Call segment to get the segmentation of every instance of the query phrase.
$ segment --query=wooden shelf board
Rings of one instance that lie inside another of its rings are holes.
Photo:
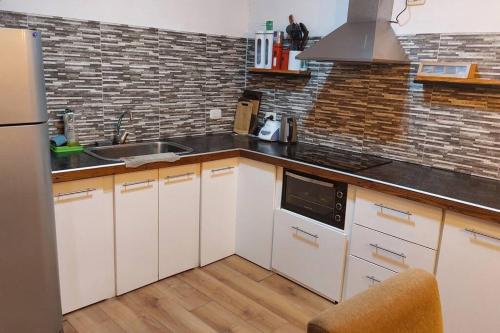
[[[500,80],[489,79],[477,78],[470,78],[466,79],[458,78],[451,78],[435,77],[417,76],[414,81],[417,83],[432,83],[455,84],[473,85],[496,86],[500,86]]]
[[[309,70],[302,71],[294,70],[283,70],[265,69],[255,68],[251,68],[248,70],[250,73],[263,74],[282,75],[297,76],[303,76],[307,77],[311,76],[311,71]]]

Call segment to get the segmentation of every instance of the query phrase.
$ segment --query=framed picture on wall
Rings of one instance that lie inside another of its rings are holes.
[[[421,77],[428,77],[451,78],[459,78],[466,79],[475,77],[477,70],[477,64],[467,63],[453,62],[444,62],[424,61],[420,63],[418,73],[417,75]]]

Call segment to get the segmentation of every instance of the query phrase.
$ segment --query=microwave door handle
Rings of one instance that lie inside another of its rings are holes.
[[[297,179],[302,181],[311,183],[323,186],[325,187],[334,188],[334,185],[331,183],[326,182],[310,178],[298,175],[287,171],[286,174],[286,176]]]

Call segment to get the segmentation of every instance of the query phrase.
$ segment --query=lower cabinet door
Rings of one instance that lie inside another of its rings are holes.
[[[347,246],[347,236],[327,226],[291,212],[283,210],[276,210],[275,215],[272,266],[275,270],[313,290],[335,301],[341,301],[341,294]]]
[[[113,176],[53,184],[55,210],[59,273],[62,309],[64,314],[111,297],[115,296],[114,263],[113,205]]]
[[[271,269],[272,242],[275,199],[276,173],[276,166],[243,158],[241,158],[238,173],[238,196],[236,230],[236,254],[261,266],[267,269]]]
[[[374,264],[351,255],[349,258],[347,268],[347,278],[345,286],[344,300],[348,299],[357,294],[362,292],[379,283],[397,274],[397,273],[393,271]]]
[[[238,162],[237,158],[207,162],[202,164],[201,208],[200,257],[200,262],[202,266],[206,265],[224,258],[235,253],[237,192]]]
[[[500,332],[500,225],[447,211],[446,215],[439,258],[437,268],[437,276],[439,287],[446,333],[466,333],[470,332],[493,333]]]
[[[118,295],[125,293],[156,281],[159,279],[158,274],[158,170],[145,171],[115,175],[115,217],[116,257],[116,287]]]
[[[195,267],[199,266],[199,230],[200,164],[159,169],[159,278],[162,279]]]

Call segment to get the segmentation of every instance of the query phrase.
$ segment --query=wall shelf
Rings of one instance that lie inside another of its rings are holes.
[[[294,70],[281,70],[267,69],[253,68],[249,68],[248,72],[256,74],[280,75],[290,76],[305,77],[310,77],[311,75],[311,71],[309,70],[302,71]]]
[[[444,84],[456,84],[465,85],[488,86],[495,86],[500,87],[500,80],[489,79],[479,78],[457,78],[443,77],[439,77],[419,76],[417,75],[414,82],[418,83],[429,84],[435,83]]]

